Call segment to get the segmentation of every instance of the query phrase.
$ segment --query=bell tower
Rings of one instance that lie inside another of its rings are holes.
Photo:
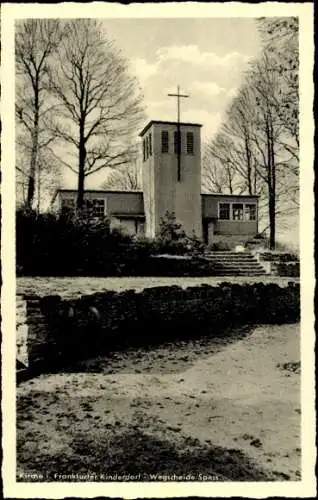
[[[183,123],[178,120],[177,122],[163,121],[150,121],[140,134],[143,147],[143,186],[144,206],[146,218],[146,236],[153,238],[158,234],[161,220],[167,211],[174,214],[183,227],[187,235],[192,236],[194,232],[198,238],[202,238],[201,182],[201,142],[200,137],[201,125],[194,123]]]

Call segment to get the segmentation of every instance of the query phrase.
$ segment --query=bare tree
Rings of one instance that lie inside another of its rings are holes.
[[[51,129],[62,142],[72,149],[77,158],[77,166],[69,151],[63,150],[63,159],[54,152],[63,164],[77,174],[78,184],[77,205],[80,210],[83,206],[85,178],[105,168],[115,168],[129,163],[134,152],[134,143],[132,139],[136,129],[143,117],[142,100],[137,81],[128,74],[126,62],[110,41],[103,36],[99,22],[90,19],[84,20],[79,19],[66,22],[65,27],[67,35],[62,42],[59,53],[59,59],[51,73],[50,88],[57,102],[61,104],[51,124]]]
[[[270,55],[271,69],[276,72],[278,83],[278,92],[273,98],[272,106],[274,107],[284,129],[284,134],[281,140],[281,144],[291,156],[291,158],[298,166],[299,160],[299,27],[298,18],[291,17],[287,18],[260,18],[258,21],[258,28],[263,41],[264,51]]]
[[[257,159],[257,171],[263,182],[267,188],[267,196],[270,238],[270,248],[275,248],[276,238],[276,222],[277,216],[286,199],[286,186],[291,191],[298,188],[298,178],[296,184],[291,182],[290,173],[293,167],[291,158],[286,157],[286,150],[282,144],[282,139],[285,135],[285,129],[282,123],[275,103],[277,103],[280,86],[279,78],[277,73],[273,68],[271,54],[265,51],[260,59],[254,63],[250,71],[248,82],[251,92],[252,100],[253,98],[252,105],[254,111],[252,139],[255,150],[255,156]]]
[[[240,194],[259,195],[262,189],[260,180],[257,169],[257,156],[255,156],[254,145],[252,139],[255,116],[253,96],[252,97],[250,88],[245,84],[240,90],[228,108],[226,114],[226,119],[215,138],[207,145],[206,152],[208,160],[203,159],[204,184],[211,181],[216,187],[218,192],[223,192],[231,194]]]
[[[120,167],[111,171],[107,179],[102,185],[103,189],[131,191],[136,191],[141,189],[140,174],[137,163],[130,163]]]
[[[45,116],[50,112],[51,108],[46,88],[49,64],[56,51],[62,36],[59,22],[55,20],[46,20],[28,19],[17,23],[15,41],[16,71],[16,93],[17,140],[23,157],[23,165],[20,161],[19,167],[28,178],[27,196],[25,202],[28,207],[32,208],[35,190],[38,155],[40,151],[48,146],[54,138],[49,134],[44,122]],[[29,161],[28,167],[24,166]]]
[[[140,161],[141,153],[139,144],[135,143],[134,151],[131,155],[131,159],[129,163],[123,165],[111,170],[105,181],[102,185],[103,189],[131,191],[136,191],[141,189],[142,185],[142,171]]]
[[[270,247],[274,249],[276,241],[276,224],[278,218],[282,220],[298,209],[299,175],[298,98],[298,22],[295,18],[263,19],[259,21],[259,27],[264,43],[262,55],[248,67],[244,84],[227,110],[226,119],[217,137],[210,148],[210,154],[213,159],[210,163],[215,168],[213,182],[216,183],[216,173],[224,189],[224,176],[230,162],[241,179],[247,193],[260,195],[260,207],[267,210],[270,239]]]
[[[202,188],[204,192],[209,193],[224,193],[226,190],[226,184],[224,176],[224,171],[221,166],[219,161],[211,155],[211,150],[207,149],[203,156],[202,161]]]
[[[250,195],[259,194],[259,180],[256,166],[257,164],[254,154],[252,141],[254,110],[253,108],[254,104],[250,89],[245,84],[235,97],[227,111],[227,120],[223,127],[223,133],[231,139],[232,143],[228,154],[231,154],[231,151],[236,151],[235,165],[233,167],[241,178],[243,182],[245,192]]]
[[[21,167],[20,165],[16,163],[16,174],[15,178],[16,188],[16,203],[17,207],[25,207],[27,202],[28,179],[28,175],[26,171],[24,170],[23,165]]]
[[[212,141],[211,141],[205,145],[202,164],[203,164],[202,173],[202,186],[205,191],[227,194],[240,194],[245,190],[237,171],[237,161],[238,163],[237,153],[233,140],[221,130]]]
[[[40,212],[43,208],[47,209],[49,206],[53,195],[57,189],[61,187],[62,181],[62,172],[51,153],[46,150],[42,150],[39,155],[37,164],[38,168],[35,196],[37,211]]]

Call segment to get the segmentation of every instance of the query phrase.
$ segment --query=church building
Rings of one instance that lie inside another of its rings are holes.
[[[186,233],[190,236],[194,234],[208,244],[222,240],[234,245],[244,242],[258,233],[258,196],[210,194],[201,194],[201,124],[151,120],[139,134],[142,141],[142,191],[124,191],[90,190],[85,191],[85,199],[92,204],[93,215],[97,217],[108,215],[114,223],[118,223],[131,234],[142,234],[153,239],[159,232],[161,219],[167,212],[175,214],[176,218],[182,225]],[[75,209],[77,190],[59,189],[52,200],[52,207],[56,210]]]

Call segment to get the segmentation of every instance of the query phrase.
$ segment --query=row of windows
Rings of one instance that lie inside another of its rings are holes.
[[[256,204],[242,203],[219,203],[219,220],[234,220],[241,221],[245,220],[249,221],[256,220]],[[103,217],[105,213],[105,199],[92,199],[90,200],[85,200],[84,210],[92,214],[93,217]],[[74,211],[76,206],[75,204],[75,200],[71,199],[62,199],[62,211]]]
[[[94,217],[103,217],[105,214],[105,199],[91,199],[89,200],[84,200],[84,212],[89,213]],[[63,199],[61,205],[62,212],[66,213],[67,212],[74,212],[76,207],[75,200],[71,199]]]
[[[219,203],[219,220],[233,220],[242,221],[244,220],[249,221],[256,220],[256,204],[240,203]]]
[[[143,139],[143,160],[146,161],[152,154],[152,135],[151,133]],[[161,153],[169,153],[169,131],[161,131]],[[186,150],[187,154],[194,154],[194,136],[193,132],[186,132]],[[178,152],[180,147],[181,152],[182,136],[181,131],[179,136],[178,131],[174,131],[174,137],[173,150],[176,155]]]
[[[186,132],[186,150],[187,154],[194,154],[194,136],[193,132]],[[169,132],[167,131],[162,131],[161,138],[161,145],[162,153],[169,153]],[[178,154],[178,150],[179,146],[181,151],[182,138],[182,134],[180,131],[180,136],[177,130],[174,133],[174,153]]]

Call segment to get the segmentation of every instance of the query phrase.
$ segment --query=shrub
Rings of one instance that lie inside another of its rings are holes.
[[[162,234],[156,242],[143,237],[134,237],[123,233],[117,228],[110,229],[110,220],[106,217],[102,219],[94,219],[88,215],[75,216],[70,213],[52,214],[40,214],[19,210],[17,214],[16,233],[16,266],[18,275],[85,276],[104,276],[145,275],[180,276],[203,272],[195,269],[195,261],[184,266],[166,261],[158,262],[159,268],[155,268],[151,255],[166,252],[177,254],[191,253],[195,255],[201,252],[202,244],[194,237],[186,238],[179,225],[171,223],[169,227],[162,230]]]
[[[259,240],[266,240],[266,238],[263,234],[259,233],[257,233],[254,237],[254,239]]]
[[[52,214],[38,214],[21,210],[16,213],[16,257],[17,273],[27,275],[98,275],[102,276],[113,275],[120,275],[131,266],[135,265],[136,261],[142,260],[151,254],[153,247],[148,242],[138,241],[128,235],[122,233],[117,229],[110,229],[110,222],[107,217],[97,220],[85,215],[80,216],[64,213],[58,215]]]
[[[167,253],[173,255],[180,255],[198,253],[202,253],[205,247],[205,245],[198,239],[194,233],[190,236],[185,233],[181,223],[177,221],[175,214],[167,211],[164,217],[161,218],[159,234],[155,241],[155,254],[162,254]]]
[[[154,255],[144,261],[143,262],[141,271],[143,276],[155,276],[159,277],[170,276],[196,277],[213,276],[216,274],[213,263],[198,256],[184,256]]]
[[[224,241],[220,241],[212,243],[211,242],[208,246],[208,249],[211,251],[230,251],[232,250],[232,246],[228,243]]]

